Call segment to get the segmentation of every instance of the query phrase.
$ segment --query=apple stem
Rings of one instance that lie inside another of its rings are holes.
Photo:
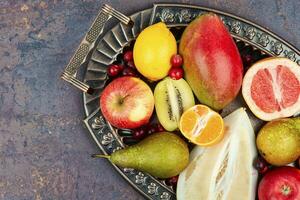
[[[91,157],[94,158],[104,158],[108,159],[111,157],[108,155],[94,154],[92,154]]]
[[[127,95],[120,100],[120,104],[123,104],[126,98],[130,96],[128,93]]]

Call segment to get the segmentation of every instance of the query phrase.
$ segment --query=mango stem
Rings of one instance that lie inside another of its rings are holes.
[[[108,155],[94,154],[92,154],[91,157],[94,158],[104,158],[108,159],[111,157]]]

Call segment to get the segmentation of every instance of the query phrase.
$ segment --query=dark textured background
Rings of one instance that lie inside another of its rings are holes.
[[[61,72],[103,3],[107,3],[126,14],[130,14],[134,12],[151,6],[154,1],[124,0],[113,1],[85,0],[56,0],[38,1],[0,0],[0,7],[0,199],[10,200],[45,199],[55,199],[64,200],[77,199],[81,200],[96,199],[108,200],[113,199],[144,199],[104,160],[92,160],[89,155],[99,151],[81,122],[84,116],[81,93],[59,79]],[[300,0],[232,0],[228,1],[218,0],[181,1],[163,1],[167,2],[179,2],[211,7],[232,13],[255,22],[271,30],[300,49]]]

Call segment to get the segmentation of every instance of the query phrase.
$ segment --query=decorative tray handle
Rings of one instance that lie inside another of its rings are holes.
[[[95,91],[86,84],[76,78],[76,72],[80,67],[86,60],[89,53],[94,47],[98,37],[102,34],[104,27],[106,23],[112,16],[116,18],[126,25],[133,25],[133,21],[128,17],[106,4],[104,4],[96,18],[85,36],[81,42],[75,53],[66,67],[64,71],[61,76],[62,79],[70,83],[77,88],[86,93],[91,94]]]

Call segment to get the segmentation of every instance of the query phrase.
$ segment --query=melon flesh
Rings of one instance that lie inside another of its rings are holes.
[[[190,162],[188,166],[179,176],[177,188],[177,199],[182,200],[254,200],[256,192],[257,172],[252,165],[253,161],[257,155],[255,143],[255,135],[250,121],[244,108],[240,108],[228,116],[224,119],[226,130],[224,139],[219,143],[211,147],[202,147],[198,146],[193,149],[190,155]]]

